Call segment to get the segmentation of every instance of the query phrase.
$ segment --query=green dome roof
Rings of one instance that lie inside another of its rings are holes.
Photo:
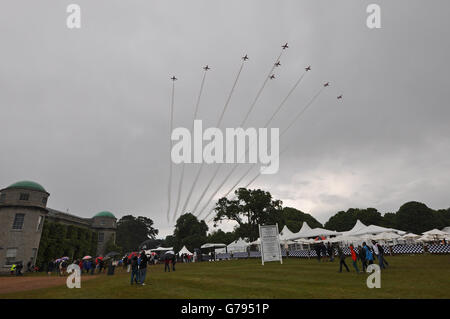
[[[46,190],[39,184],[35,182],[31,181],[20,181],[13,184],[6,188],[21,188],[39,191],[46,192]]]
[[[93,216],[95,217],[93,218],[98,217],[106,217],[115,218],[114,214],[108,211],[104,211],[100,212]]]

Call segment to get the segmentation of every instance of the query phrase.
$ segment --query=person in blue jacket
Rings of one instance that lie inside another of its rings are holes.
[[[373,263],[373,254],[369,247],[366,244],[366,242],[363,242],[363,249],[365,250],[365,254],[366,260],[370,266],[371,263],[372,265]]]

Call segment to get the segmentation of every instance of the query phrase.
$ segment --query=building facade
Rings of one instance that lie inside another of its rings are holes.
[[[116,218],[111,212],[105,211],[98,213],[91,218],[85,218],[58,211],[47,207],[47,202],[50,195],[42,186],[37,183],[29,181],[21,181],[13,184],[1,190],[0,191],[0,271],[7,271],[13,263],[21,262],[25,265],[28,261],[35,262],[37,257],[43,226],[45,219],[54,222],[81,227],[85,227],[98,233],[97,256],[105,254],[105,245],[111,238],[115,243],[116,223]]]

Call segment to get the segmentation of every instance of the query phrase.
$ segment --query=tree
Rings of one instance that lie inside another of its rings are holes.
[[[125,252],[129,252],[138,249],[140,244],[144,241],[148,239],[154,239],[157,234],[158,234],[158,230],[153,227],[153,221],[149,218],[141,216],[135,217],[131,215],[126,215],[121,218],[117,223],[116,237],[116,241],[118,246],[122,247]]]
[[[164,240],[162,239],[155,239],[151,238],[146,240],[139,245],[139,250],[146,250],[156,248],[160,246],[164,246]]]
[[[317,221],[314,217],[309,214],[303,212],[294,208],[288,207],[284,207],[281,214],[281,219],[278,226],[280,231],[282,230],[285,225],[294,233],[298,232],[301,228],[304,221],[312,228],[323,227],[321,223]]]
[[[227,245],[231,243],[237,239],[235,233],[233,232],[225,232],[220,229],[218,229],[207,236],[207,242],[210,243],[222,243]]]
[[[195,248],[199,248],[202,244],[206,243],[208,227],[204,221],[199,221],[196,216],[190,213],[185,213],[177,219],[173,235],[173,246],[175,251],[179,250],[185,245],[191,252]],[[169,236],[166,236],[166,243],[167,240]]]
[[[445,227],[450,226],[450,208],[446,209],[442,209],[435,211],[435,213],[434,214],[438,224],[437,226],[435,227],[440,229]]]
[[[420,234],[431,229],[438,227],[440,221],[436,215],[435,215],[433,210],[422,203],[412,201],[414,202],[408,202],[401,206],[399,210],[396,214],[397,223],[399,228],[406,231],[415,233]]]
[[[386,213],[383,215],[383,219],[382,224],[381,226],[389,228],[398,228],[397,223],[396,213]]]
[[[325,228],[328,229],[338,231],[347,231],[351,229],[355,224],[358,219],[363,223],[367,225],[375,225],[382,226],[383,222],[383,218],[380,213],[374,208],[359,209],[357,208],[351,208],[346,211],[341,211],[336,214],[329,219],[325,224]]]
[[[97,240],[98,236],[97,232],[92,231],[86,228],[72,225],[67,225],[60,223],[52,222],[45,220],[42,232],[37,259],[35,264],[42,269],[46,269],[49,261],[66,255],[72,259],[81,259],[83,256],[88,255],[95,256],[97,248]]]
[[[109,253],[110,252],[117,252],[121,254],[123,253],[122,248],[115,243],[113,237],[112,237],[106,242],[105,247],[105,254]]]
[[[252,241],[258,238],[258,225],[271,224],[275,224],[281,220],[282,202],[279,200],[272,200],[271,194],[260,189],[252,190],[244,188],[240,188],[234,192],[238,199],[234,200],[230,200],[225,197],[220,199],[217,203],[215,209],[216,214],[213,221],[216,223],[223,220],[231,220],[235,221],[239,224],[235,229],[236,234],[240,237],[248,237]]]

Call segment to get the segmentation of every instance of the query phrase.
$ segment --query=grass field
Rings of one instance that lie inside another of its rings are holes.
[[[381,288],[368,289],[366,285],[367,274],[356,274],[352,266],[350,257],[346,260],[351,272],[338,273],[338,261],[318,263],[316,259],[285,259],[283,264],[272,262],[262,266],[259,259],[182,264],[178,263],[176,272],[165,273],[163,265],[150,266],[147,272],[146,286],[130,286],[130,275],[121,269],[113,276],[100,275],[83,282],[83,276],[80,289],[69,289],[64,285],[48,288],[0,294],[0,298],[194,298],[366,298],[450,298],[450,255],[420,255],[416,256],[403,256],[387,257],[390,267],[381,273]]]

